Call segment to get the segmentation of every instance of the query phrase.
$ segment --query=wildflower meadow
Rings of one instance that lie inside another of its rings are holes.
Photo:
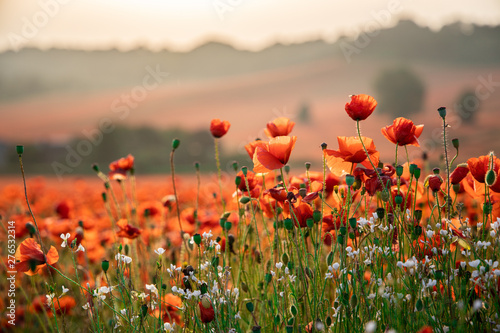
[[[200,171],[200,165],[193,160],[193,177],[175,174],[175,156],[184,144],[174,137],[171,146],[158,148],[171,156],[163,186],[153,182],[138,187],[142,170],[136,170],[132,154],[111,162],[108,166],[92,165],[96,181],[89,185],[83,180],[63,193],[53,193],[29,178],[29,165],[23,164],[24,146],[16,146],[19,163],[19,186],[2,188],[2,295],[0,299],[2,331],[39,332],[426,332],[500,332],[500,270],[499,266],[500,192],[500,161],[493,152],[462,160],[459,139],[447,125],[447,108],[441,107],[434,113],[442,122],[444,159],[436,166],[423,159],[409,160],[408,146],[417,146],[425,125],[400,117],[381,129],[382,135],[394,145],[394,160],[381,161],[375,141],[361,134],[363,126],[370,126],[370,115],[378,110],[375,98],[362,94],[351,96],[345,105],[345,124],[354,125],[352,136],[335,138],[325,132],[326,144],[317,143],[317,158],[296,169],[288,167],[298,137],[293,135],[294,122],[283,116],[263,125],[267,138],[250,142],[245,147],[251,161],[234,161],[228,180],[222,178],[219,146],[228,131],[237,130],[227,121],[215,119],[208,125],[215,144],[214,164],[219,172],[210,179]],[[215,185],[210,196],[201,190],[207,181]],[[333,107],[343,112],[341,104]]]

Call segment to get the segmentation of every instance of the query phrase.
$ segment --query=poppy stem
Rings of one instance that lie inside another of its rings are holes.
[[[447,222],[450,221],[451,208],[450,195],[450,165],[448,161],[448,153],[447,149],[446,130],[447,126],[446,122],[445,117],[442,117],[443,121],[443,136],[444,154],[446,166],[447,178],[447,191],[446,206],[447,218]]]
[[[220,198],[222,204],[223,210],[223,214],[225,211],[225,202],[223,197],[222,188],[221,170],[220,165],[219,150],[218,139],[216,138],[214,138],[215,152],[215,156],[217,169],[218,175],[218,182],[219,186]]]

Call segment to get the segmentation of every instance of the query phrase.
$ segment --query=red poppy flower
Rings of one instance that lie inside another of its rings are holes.
[[[413,145],[419,147],[418,137],[420,136],[423,130],[424,125],[419,125],[415,126],[411,120],[401,117],[394,120],[392,125],[382,128],[382,133],[389,141],[400,146]]]
[[[372,114],[377,105],[377,101],[371,96],[364,94],[358,95],[352,95],[350,102],[346,103],[345,108],[348,115],[354,120],[363,120]]]
[[[291,152],[295,146],[296,136],[288,137],[290,136],[280,136],[270,140],[265,146],[260,146],[256,148],[253,158],[254,166],[254,172],[259,173],[264,173],[269,172],[272,170],[279,169],[285,166],[288,162]]]
[[[463,164],[459,164],[451,174],[450,177],[450,183],[454,185],[459,183],[466,177],[469,172],[468,164],[464,163]]]
[[[288,118],[284,117],[280,117],[275,119],[267,124],[267,128],[265,130],[266,135],[270,138],[272,138],[280,136],[287,136],[292,130],[295,124],[295,123]]]
[[[227,121],[222,121],[219,119],[213,119],[211,122],[210,127],[210,131],[214,138],[220,138],[225,135],[228,131],[230,127],[230,123]]]
[[[122,180],[126,178],[126,173],[132,169],[133,169],[134,165],[134,158],[130,153],[127,157],[121,158],[119,160],[112,162],[109,166],[110,170],[109,175],[110,178],[116,180]]]
[[[268,194],[275,200],[282,203],[287,199],[287,193],[284,187],[280,186],[276,186],[265,191],[264,194]]]
[[[45,257],[42,251],[41,246],[32,238],[28,238],[23,241],[18,247],[15,255],[16,259],[16,267],[17,271],[23,272],[27,275],[31,276],[39,273],[41,269],[45,267],[47,262],[50,266],[54,264],[59,260],[59,256],[56,247],[52,246]]]
[[[339,176],[350,173],[351,168],[355,168],[357,163],[360,163],[367,168],[371,168],[371,165],[363,148],[363,145],[358,137],[341,137],[337,137],[339,146],[338,150],[325,149],[324,153],[328,167],[334,175]],[[362,137],[363,142],[374,165],[378,165],[380,153],[377,151],[372,139],[364,137]]]
[[[214,320],[215,314],[213,307],[211,303],[207,297],[205,297],[197,304],[199,304],[200,314],[200,318],[202,322],[203,323],[208,323]]]
[[[129,224],[128,223],[126,219],[121,219],[115,224],[121,229],[116,233],[120,237],[124,237],[130,239],[134,239],[138,237],[141,233],[141,230]]]
[[[307,220],[311,218],[313,218],[313,210],[312,208],[309,204],[301,202],[298,206],[293,208],[294,216],[292,216],[296,226],[300,226],[301,228],[306,227],[307,227]]]
[[[487,173],[490,169],[490,155],[482,156],[478,158],[470,158],[467,162],[470,171],[475,180],[481,183],[485,183],[485,178]],[[500,164],[500,160],[495,156],[491,156],[493,160],[493,169],[496,175],[497,181],[489,188],[494,192],[500,193],[500,183],[498,180],[499,176]]]
[[[419,333],[432,333],[434,332],[432,328],[433,327],[427,326],[425,326],[421,328],[418,332]]]
[[[441,177],[441,176],[435,174],[430,176],[427,179],[429,187],[434,192],[438,192],[440,189],[443,182],[443,180]]]
[[[267,143],[261,140],[256,140],[252,142],[246,145],[245,144],[245,149],[247,152],[250,158],[253,159],[254,154],[257,147],[266,147],[267,145]]]

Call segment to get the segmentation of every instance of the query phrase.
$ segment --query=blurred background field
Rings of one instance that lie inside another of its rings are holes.
[[[63,175],[90,174],[93,162],[102,165],[130,153],[136,157],[136,168],[139,173],[168,173],[168,153],[171,140],[176,136],[182,141],[175,159],[179,172],[193,172],[193,161],[200,161],[202,171],[214,171],[213,144],[208,128],[211,118],[229,119],[233,127],[221,142],[223,165],[229,166],[233,159],[251,165],[243,146],[256,138],[264,138],[265,123],[284,115],[297,123],[292,134],[299,136],[292,158],[294,165],[300,166],[307,160],[320,167],[320,143],[325,142],[336,149],[336,136],[354,136],[354,127],[345,114],[344,107],[350,94],[366,93],[374,96],[380,103],[362,134],[373,138],[383,160],[393,156],[392,146],[379,131],[397,116],[404,116],[426,126],[421,137],[422,150],[411,148],[412,157],[419,157],[424,150],[435,162],[442,155],[440,122],[435,115],[437,107],[448,106],[451,127],[450,136],[461,139],[461,160],[499,149],[497,116],[500,108],[500,28],[490,22],[486,25],[461,18],[441,23],[439,30],[395,14],[385,25],[373,10],[357,35],[339,32],[337,37],[328,40],[318,35],[286,42],[277,38],[260,48],[245,47],[217,35],[208,36],[190,49],[177,50],[173,47],[152,47],[145,42],[124,49],[112,44],[94,48],[64,47],[41,38],[46,45],[41,49],[29,44],[19,49],[5,47],[0,56],[0,173],[11,174],[19,172],[14,144],[26,145],[25,164],[30,174],[56,175],[54,163],[69,167]],[[90,142],[85,151],[68,166],[67,157],[79,149],[82,141]],[[234,15],[246,12],[244,5],[234,9]],[[155,88],[144,90],[144,79],[149,76],[147,83]],[[389,5],[380,1],[380,12]],[[111,130],[101,131],[103,121]],[[221,23],[231,26],[230,17]],[[59,15],[64,16],[66,8],[61,7]],[[6,22],[3,31],[9,37]]]

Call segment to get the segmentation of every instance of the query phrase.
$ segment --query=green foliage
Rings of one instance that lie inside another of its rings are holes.
[[[381,72],[374,82],[374,88],[376,92],[375,96],[379,104],[378,109],[395,117],[403,116],[406,117],[421,110],[424,99],[425,92],[425,88],[424,84],[421,80],[414,72],[409,69],[404,67],[388,69]]]

